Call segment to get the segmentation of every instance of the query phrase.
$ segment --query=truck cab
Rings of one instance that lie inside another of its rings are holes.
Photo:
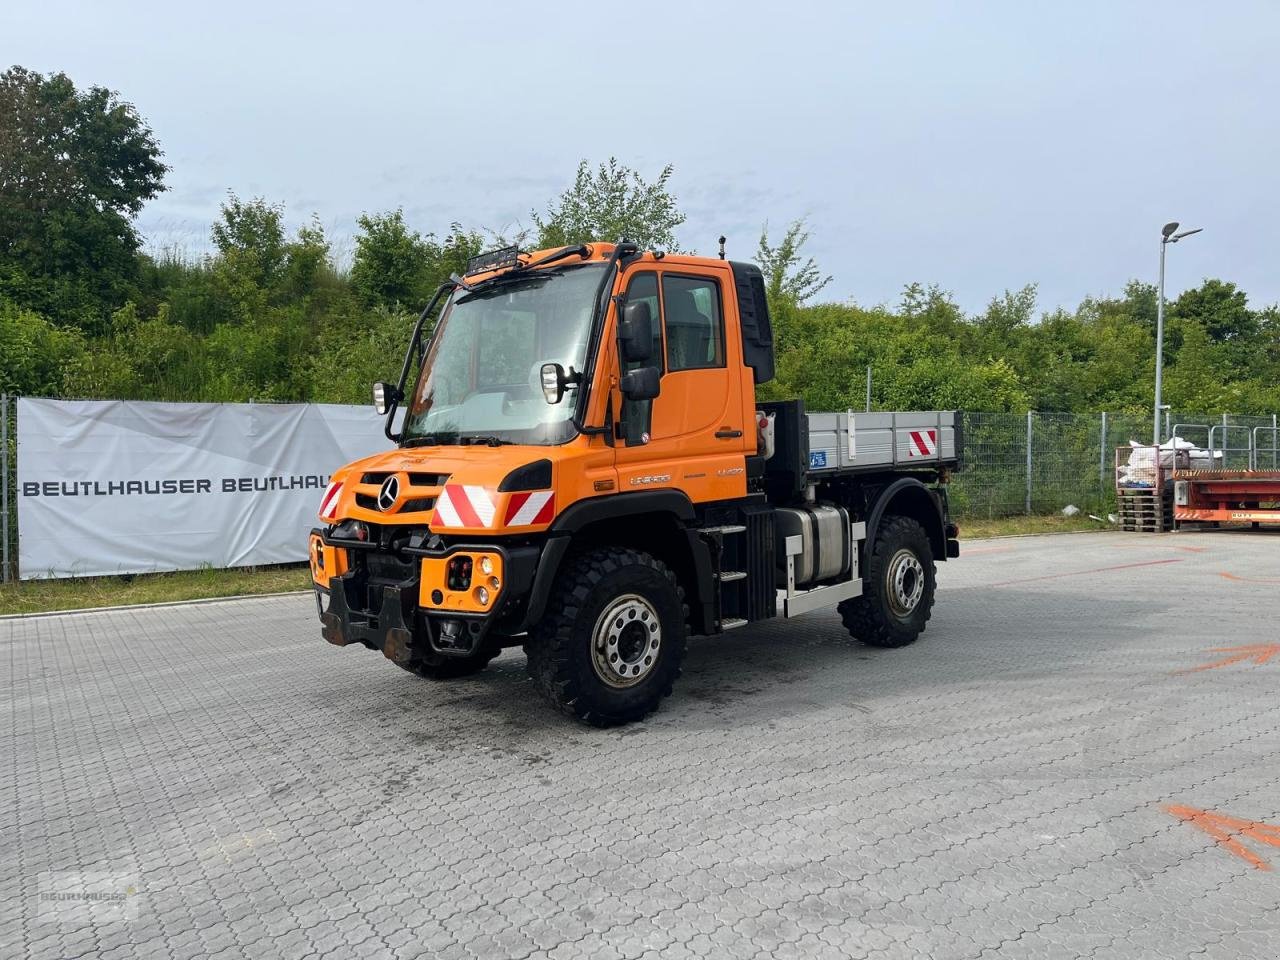
[[[897,420],[889,425],[890,455],[859,459],[856,415],[808,415],[799,402],[757,403],[754,389],[774,376],[772,335],[762,276],[752,264],[642,250],[632,244],[594,243],[528,253],[509,248],[481,256],[440,288],[418,321],[396,383],[377,383],[373,391],[393,449],[335,470],[321,503],[309,553],[324,638],[337,646],[363,645],[419,676],[442,680],[482,670],[505,646],[523,645],[537,685],[554,706],[586,722],[605,725],[639,719],[670,693],[690,634],[720,634],[753,621],[835,606],[852,633],[864,641],[893,647],[916,639],[933,605],[934,563],[956,553],[956,531],[947,518],[945,481],[957,464],[959,421],[953,414],[915,414],[927,441],[915,448],[908,423],[903,448],[933,454],[899,458]],[[810,426],[823,416],[847,417],[829,463]]]

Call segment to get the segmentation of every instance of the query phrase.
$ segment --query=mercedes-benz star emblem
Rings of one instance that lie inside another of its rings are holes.
[[[381,511],[386,512],[396,505],[399,494],[399,481],[395,475],[391,475],[382,483],[377,499],[377,505]]]

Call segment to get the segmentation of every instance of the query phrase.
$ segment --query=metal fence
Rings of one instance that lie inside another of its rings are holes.
[[[1056,513],[1069,505],[1098,514],[1114,506],[1114,450],[1133,441],[1150,444],[1152,433],[1151,414],[968,413],[964,414],[963,467],[951,484],[951,509],[958,517],[989,518],[1015,515]],[[1210,444],[1224,452],[1224,468],[1277,467],[1276,416],[1213,415],[1169,412],[1161,435],[1165,440],[1174,433],[1202,447]],[[1251,463],[1250,448],[1257,448]]]
[[[1103,513],[1114,507],[1114,450],[1130,441],[1149,442],[1153,431],[1150,414],[965,413],[962,447],[963,469],[952,479],[951,510],[959,518],[991,518],[1024,514],[1049,514],[1072,504],[1084,512]],[[1252,466],[1280,469],[1280,437],[1276,416],[1213,415],[1169,412],[1162,436],[1169,437],[1176,428],[1181,436],[1201,446],[1209,444],[1224,451],[1224,467],[1242,469]],[[16,575],[17,539],[16,494],[16,398],[0,396],[0,573],[6,581]]]

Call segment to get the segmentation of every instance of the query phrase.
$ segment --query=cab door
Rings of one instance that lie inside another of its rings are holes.
[[[623,401],[619,393],[614,405],[621,413],[615,449],[620,491],[672,487],[684,490],[695,503],[745,496],[745,456],[755,439],[747,437],[742,392],[744,371],[738,332],[729,326],[725,298],[732,296],[728,271],[691,270],[678,265],[647,267],[629,277],[625,297],[647,300],[655,323],[655,356],[644,364],[660,367],[660,396],[648,402]]]

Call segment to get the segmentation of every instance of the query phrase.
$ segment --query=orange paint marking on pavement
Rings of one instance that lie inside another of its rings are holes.
[[[1034,577],[997,582],[987,586],[995,587],[1057,579],[1068,577],[1101,573],[1134,568],[1183,562],[1183,558],[1166,559],[1132,563],[1093,569],[1066,572]]]
[[[1114,548],[1166,549],[1194,553],[1202,553],[1208,550],[1208,547],[1183,545],[1166,543],[1153,543],[1149,541],[1121,541],[1110,544]]]
[[[1254,821],[1245,820],[1181,805],[1166,805],[1162,808],[1168,813],[1206,832],[1230,852],[1260,870],[1271,870],[1270,864],[1260,856],[1240,842],[1237,837],[1244,836],[1261,843],[1280,848],[1280,826]]]
[[[1010,546],[995,547],[972,549],[966,549],[963,551],[965,556],[971,556],[985,554],[990,554],[1008,552],[1014,549]]]
[[[1220,572],[1219,576],[1225,579],[1238,582],[1260,583],[1267,584],[1280,584],[1280,578],[1259,578],[1243,577],[1227,572]]]
[[[1227,653],[1232,655],[1220,660],[1181,671],[1177,673],[1191,673],[1223,667],[1239,662],[1251,660],[1257,665],[1264,665],[1274,657],[1280,654],[1280,643],[1272,643],[1230,647],[1211,648],[1208,652],[1213,653]]]

